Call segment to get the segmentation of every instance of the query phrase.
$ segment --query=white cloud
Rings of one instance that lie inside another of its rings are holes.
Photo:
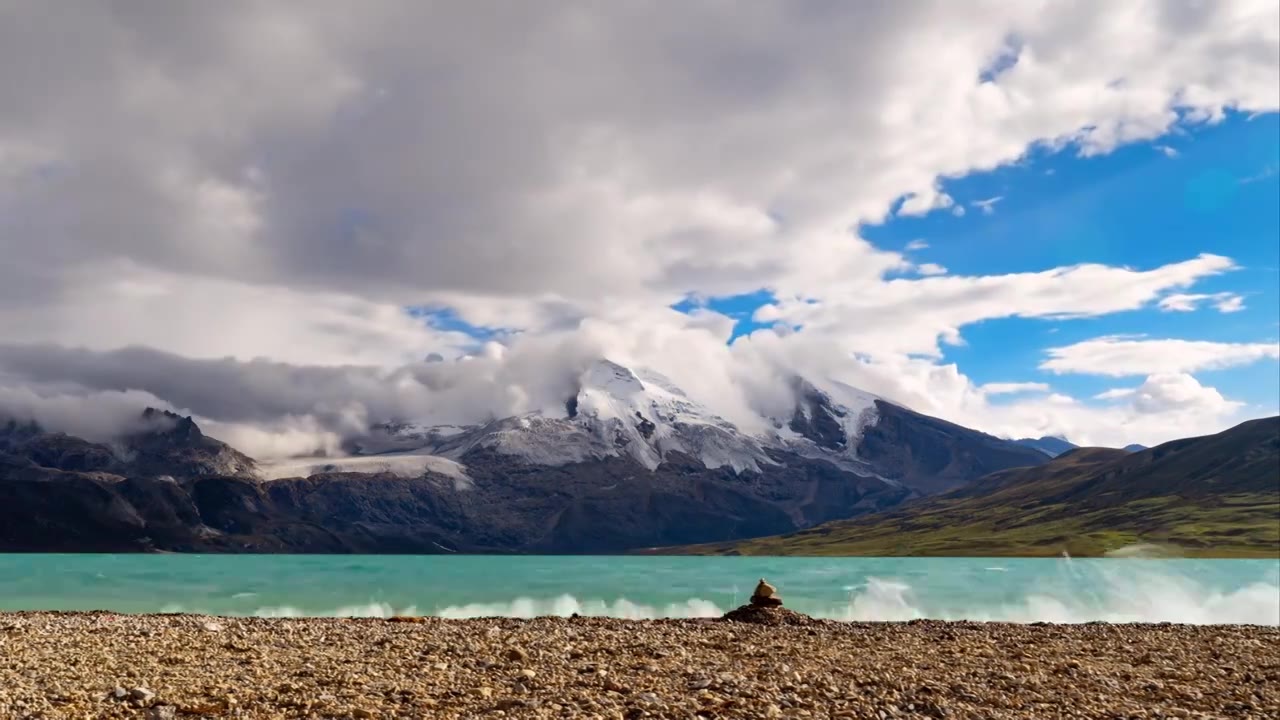
[[[935,186],[927,191],[908,194],[898,211],[899,216],[920,216],[935,210],[945,209],[954,206],[955,202],[952,197]]]
[[[959,335],[960,327],[986,319],[1002,317],[1047,318],[1095,316],[1144,307],[1171,290],[1186,287],[1201,279],[1234,269],[1232,260],[1209,254],[1194,259],[1141,271],[1097,265],[1082,265],[1040,272],[977,277],[952,275],[918,280],[867,281],[852,277],[839,286],[832,284],[819,304],[801,296],[781,298],[768,310],[768,320],[779,320],[838,338],[847,352],[861,352],[881,355],[899,353],[939,355],[938,338]]]
[[[1277,174],[1280,170],[1277,165],[1272,164],[1266,166],[1261,170],[1253,175],[1245,177],[1239,180],[1240,184],[1245,185],[1263,181]]]
[[[1003,196],[996,196],[983,200],[972,201],[970,205],[980,210],[985,215],[993,215],[995,212],[995,205],[1003,199]]]
[[[1105,401],[1101,406],[1073,401],[1053,407],[1034,401],[999,406],[999,416],[992,419],[993,427],[1007,426],[1004,432],[1025,431],[1029,426],[1041,434],[1061,435],[1080,445],[1095,445],[1119,447],[1135,442],[1152,446],[1177,438],[1210,434],[1247,419],[1265,414],[1245,412],[1243,404],[1226,399],[1214,388],[1203,386],[1192,376],[1180,373],[1150,375],[1139,387],[1113,389],[1098,396]]]
[[[7,338],[30,343],[51,343],[105,350],[128,346],[147,346],[197,358],[235,357],[246,361],[258,357],[307,365],[373,364],[396,365],[421,359],[433,351],[454,357],[469,351],[476,342],[463,333],[436,330],[398,306],[337,292],[301,290],[249,284],[225,279],[172,274],[121,263],[104,265],[99,274],[84,272],[52,304],[0,305],[0,324]]]
[[[288,403],[244,416],[201,409],[213,423],[243,422],[271,436],[248,441],[281,447],[330,442],[337,418],[383,412],[498,412],[537,405],[558,393],[563,369],[592,351],[666,365],[706,397],[723,396],[729,416],[770,401],[769,380],[796,368],[839,371],[852,352],[874,359],[851,373],[949,419],[992,424],[983,393],[955,369],[906,354],[937,356],[939,342],[962,343],[961,328],[991,318],[1092,316],[1142,307],[1233,267],[1229,259],[1207,254],[1142,270],[1081,264],[989,276],[900,277],[912,263],[859,237],[857,227],[886,220],[899,200],[902,214],[966,210],[946,192],[946,181],[1024,160],[1032,147],[1100,155],[1126,143],[1154,141],[1183,124],[1280,107],[1276,3],[1001,3],[898,2],[884,5],[690,2],[667,14],[613,3],[435,4],[379,0],[352,8],[325,2],[90,8],[43,2],[9,3],[0,21],[0,337],[13,344],[88,348],[74,374],[87,384],[121,359],[110,352],[133,344],[183,356],[93,393],[150,389],[177,408],[203,405],[162,373],[200,367],[215,399],[245,377],[306,377]],[[772,289],[778,301],[757,313],[792,329],[725,346],[732,319],[707,311],[684,317],[665,308],[692,293],[710,297]],[[406,307],[447,306],[471,323],[508,329],[502,352],[412,317]],[[446,391],[418,391],[414,361],[439,352]],[[876,374],[887,368],[911,369],[906,381]],[[997,56],[1009,65],[984,76]],[[1041,416],[1015,415],[1026,427]]]
[[[916,239],[907,243],[903,250],[910,251],[914,251],[928,249],[930,246],[928,242],[922,239]]]
[[[979,388],[987,395],[1013,394],[1034,393],[1046,393],[1050,391],[1050,387],[1047,383],[1031,382],[998,382],[984,384]]]
[[[1225,399],[1215,388],[1203,386],[1197,379],[1187,373],[1165,373],[1147,376],[1143,383],[1137,387],[1113,388],[1096,395],[1097,399],[1112,401],[1123,400],[1137,412],[1152,415],[1171,413],[1202,413],[1211,417],[1227,415],[1242,407],[1243,403]]]
[[[1153,339],[1107,336],[1047,350],[1049,358],[1040,364],[1041,369],[1057,373],[1078,373],[1118,377],[1138,375],[1166,375],[1227,368],[1280,357],[1280,343],[1228,343],[1174,339]]]
[[[1135,389],[1131,395],[1133,407],[1140,412],[1151,414],[1188,411],[1218,414],[1235,409],[1242,404],[1225,400],[1221,394],[1213,388],[1203,386],[1193,377],[1184,373],[1149,375],[1142,385]]]
[[[1160,299],[1157,306],[1164,312],[1190,312],[1196,310],[1200,304],[1210,304],[1221,313],[1228,313],[1237,312],[1245,309],[1243,297],[1230,291],[1211,294],[1175,293]]]
[[[1214,303],[1215,308],[1222,313],[1231,313],[1241,311],[1245,309],[1242,296],[1228,293]]]
[[[1156,150],[1164,155],[1164,156],[1172,159],[1178,157],[1179,153],[1176,149],[1168,145],[1157,144],[1152,147]]]
[[[1135,441],[1150,446],[1181,437],[1210,434],[1249,418],[1276,413],[1275,408],[1247,409],[1239,403],[1223,398],[1213,388],[1190,389],[1193,378],[1170,384],[1156,379],[1146,389],[1148,397],[1138,402],[1135,389],[1130,389],[1128,402],[1088,402],[1060,393],[1029,392],[1022,395],[992,395],[964,375],[954,364],[938,364],[925,359],[896,357],[842,362],[834,348],[802,336],[777,338],[762,330],[734,350],[736,359],[771,357],[774,367],[797,367],[810,376],[824,376],[868,390],[922,412],[1005,437],[1064,436],[1076,444],[1121,447]],[[1159,398],[1178,397],[1180,391],[1184,406],[1160,408]]]
[[[947,269],[945,267],[935,263],[923,263],[916,266],[916,269],[919,274],[925,276],[932,276],[943,275],[947,273]]]

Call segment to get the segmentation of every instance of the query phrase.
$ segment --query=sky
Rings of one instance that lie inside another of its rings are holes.
[[[382,420],[460,423],[561,408],[579,373],[597,357],[659,370],[717,413],[750,431],[791,407],[790,378],[853,385],[925,413],[1006,437],[1061,435],[1081,445],[1155,444],[1278,413],[1280,380],[1280,6],[1271,0],[1084,2],[685,2],[469,2],[158,3],[112,2],[90,5],[0,0],[0,411],[96,439],[120,433],[146,404],[192,414],[214,434],[261,458],[338,451],[344,438]]]

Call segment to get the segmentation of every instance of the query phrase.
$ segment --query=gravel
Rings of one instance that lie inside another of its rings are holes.
[[[199,616],[32,612],[0,614],[0,718],[253,718],[424,718],[727,718],[1268,718],[1280,718],[1280,630],[1265,627],[1154,625],[1024,625],[961,622],[756,624],[696,620],[636,621],[584,618],[441,620],[208,618]]]

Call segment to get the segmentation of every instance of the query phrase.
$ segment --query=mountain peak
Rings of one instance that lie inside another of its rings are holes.
[[[1025,438],[1014,440],[1016,444],[1035,449],[1052,458],[1077,448],[1077,446],[1061,436],[1050,436],[1046,435],[1039,438]]]
[[[581,389],[596,389],[617,397],[622,397],[644,392],[646,386],[631,369],[607,359],[602,358],[592,363],[580,377]]]
[[[147,427],[146,432],[164,434],[177,440],[190,441],[195,441],[204,437],[202,432],[191,416],[183,416],[173,412],[152,407],[146,407],[142,413],[142,418]]]
[[[146,428],[125,440],[131,463],[140,471],[155,474],[167,474],[175,470],[185,475],[234,475],[250,477],[255,476],[255,461],[218,440],[205,436],[191,416],[184,416],[165,410],[148,407],[140,415]]]

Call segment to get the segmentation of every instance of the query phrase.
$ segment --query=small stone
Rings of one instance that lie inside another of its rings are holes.
[[[529,654],[522,649],[517,647],[508,647],[503,655],[506,660],[514,662],[521,662],[527,660]]]
[[[519,671],[518,676],[522,678],[527,680],[531,680],[535,678],[537,674],[534,670],[526,668]]]
[[[122,687],[118,686],[112,690],[111,695],[114,699],[118,700],[122,700],[126,699],[129,695],[129,691]]]
[[[179,710],[182,714],[189,715],[214,715],[226,712],[231,703],[224,699],[211,702],[206,702],[182,706]]]
[[[146,716],[147,720],[176,720],[177,714],[175,705],[158,705],[148,709]]]
[[[443,662],[439,662],[432,665],[433,670],[442,672],[448,670],[448,663]]]
[[[221,624],[216,622],[205,622],[202,627],[205,631],[214,633],[222,631],[225,627]]]
[[[778,595],[775,587],[770,584],[763,578],[761,578],[750,599],[750,605],[757,607],[778,607],[782,605],[782,600]]]
[[[472,693],[478,697],[486,699],[491,697],[493,693],[492,687],[484,686],[480,686],[473,689]]]
[[[758,583],[753,594],[753,597],[765,598],[771,598],[776,596],[776,588],[770,584],[763,578],[761,578]]]
[[[363,708],[357,708],[352,711],[352,717],[362,720],[366,720],[375,717],[373,712]]]
[[[149,689],[144,687],[134,687],[129,693],[132,699],[142,702],[146,702],[149,701],[155,697],[155,693]]]

